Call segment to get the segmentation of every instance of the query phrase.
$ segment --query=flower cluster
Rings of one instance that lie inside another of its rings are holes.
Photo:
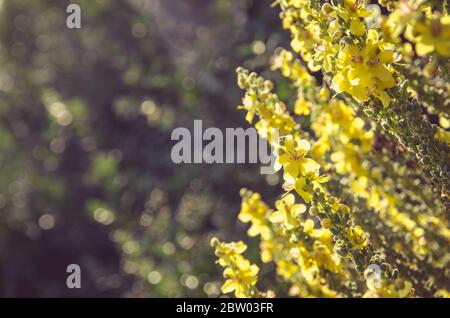
[[[376,20],[378,11],[367,9],[363,0],[356,0],[335,1],[336,6],[326,2],[320,7],[318,1],[305,1],[304,5],[299,6],[298,2],[285,0],[280,2],[283,12],[282,16],[285,21],[297,21],[293,23],[283,23],[289,25],[293,38],[292,48],[299,53],[312,71],[323,69],[326,73],[334,74],[332,81],[334,89],[338,92],[346,92],[352,96],[358,101],[364,101],[373,96],[381,100],[387,108],[391,98],[386,89],[392,88],[395,84],[393,64],[394,60],[394,48],[381,37],[378,30],[369,28],[370,21]],[[306,34],[299,31],[305,29]],[[299,41],[299,38],[309,40]]]
[[[450,206],[449,125],[449,35],[447,10],[437,2],[404,0],[379,2],[391,12],[385,16],[380,7],[363,0],[278,0],[283,27],[291,32],[293,52],[280,49],[272,60],[272,69],[277,70],[292,83],[297,96],[291,106],[283,103],[274,92],[274,84],[242,68],[237,69],[239,86],[246,91],[241,108],[247,110],[247,120],[251,123],[257,117],[256,128],[263,137],[269,137],[276,128],[280,137],[276,140],[269,139],[276,150],[275,170],[283,170],[283,193],[271,209],[258,194],[245,189],[240,193],[243,199],[239,220],[250,224],[248,236],[260,238],[260,255],[263,263],[274,262],[277,274],[291,286],[286,294],[302,297],[379,297],[446,296],[450,290],[448,273],[450,232],[448,214]],[[437,117],[440,128],[433,122],[433,116]],[[321,76],[313,73],[321,70]]]
[[[392,37],[398,37],[404,33],[406,38],[415,44],[416,53],[420,56],[425,56],[433,52],[443,57],[450,57],[450,18],[448,15],[438,11],[432,11],[432,7],[424,0],[401,0],[397,4],[391,3],[389,6],[393,11],[385,22],[386,26],[385,31],[391,30]]]
[[[223,243],[214,238],[211,241],[211,246],[215,248],[215,253],[218,258],[218,263],[225,268],[223,274],[226,280],[221,289],[223,293],[230,293],[234,291],[236,297],[240,298],[255,297],[273,297],[274,295],[272,291],[265,293],[260,292],[255,286],[257,281],[259,269],[257,265],[251,263],[241,255],[247,248],[247,245],[242,242]]]

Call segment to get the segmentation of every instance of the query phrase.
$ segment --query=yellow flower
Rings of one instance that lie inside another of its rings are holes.
[[[354,172],[358,172],[358,170],[362,170],[360,168],[360,159],[361,161],[360,153],[353,147],[349,146],[341,151],[335,152],[331,155],[330,159],[334,162],[336,168],[336,172],[340,174],[350,173]]]
[[[450,128],[450,119],[443,115],[444,114],[439,114],[439,122],[440,126],[444,129],[446,129]]]
[[[332,60],[336,55],[339,51],[339,46],[336,44],[332,44],[331,42],[323,40],[320,45],[314,45],[315,54],[314,55],[314,60],[317,61],[323,61],[323,69],[327,72],[331,72],[332,68]]]
[[[446,143],[450,145],[450,131],[445,130],[439,127],[437,127],[437,131],[434,137],[438,140],[439,140]]]
[[[224,277],[228,279],[224,283],[221,288],[222,293],[230,293],[234,291],[236,297],[241,298],[246,298],[252,296],[252,290],[255,285],[257,281],[257,277],[259,270],[258,266],[250,263],[248,260],[242,259],[238,266],[234,268],[229,267],[224,270]]]
[[[280,148],[280,154],[277,158],[275,164],[275,170],[279,170],[282,166],[284,169],[284,179],[289,182],[289,181],[294,182],[301,172],[302,175],[317,175],[320,165],[313,160],[305,157],[310,149],[310,144],[306,139],[295,140],[292,135],[288,135],[283,140],[282,145]]]
[[[379,98],[386,108],[389,104],[391,98],[385,90],[394,86],[395,82],[394,78],[392,74],[393,72],[389,64],[393,62],[394,53],[391,47],[379,39],[377,31],[369,30],[365,46],[361,50],[358,46],[351,44],[347,44],[344,50],[338,54],[337,66],[339,71],[333,79],[333,88],[338,92],[347,92],[360,102],[367,99],[373,95]]]
[[[244,198],[241,205],[241,210],[238,216],[239,220],[245,223],[251,222],[252,224],[248,231],[248,235],[252,237],[259,235],[266,240],[270,239],[271,235],[271,231],[267,223],[267,219],[266,217],[269,209],[265,203],[261,199],[260,195],[258,193],[254,193]]]
[[[316,239],[321,243],[326,246],[330,248],[332,248],[333,244],[333,237],[332,233],[328,230],[321,228],[315,229],[315,224],[313,220],[309,219],[304,222],[303,227],[303,232]]]
[[[293,38],[290,44],[293,50],[301,55],[302,59],[306,62],[308,67],[312,72],[316,72],[320,69],[320,65],[316,65],[313,58],[314,50],[315,45],[318,39],[315,37],[316,33],[315,30],[311,30],[316,26],[313,24],[311,24],[306,28],[298,25],[291,27],[291,31]]]
[[[421,0],[404,0],[400,1],[398,7],[383,21],[382,28],[383,29],[388,32],[389,37],[391,43],[399,42],[401,35],[407,26],[409,22],[414,21],[420,13],[419,6],[425,1]]]
[[[299,96],[295,103],[295,107],[294,110],[295,114],[300,115],[309,115],[310,111],[310,104],[303,96]]]
[[[312,197],[312,193],[313,189],[311,189],[307,186],[306,179],[305,177],[298,177],[293,184],[291,184],[287,183],[287,187],[295,189],[296,192],[308,203],[311,201]],[[321,184],[324,183],[328,182],[330,180],[330,176],[326,175],[320,175],[317,173],[309,176],[309,179],[315,187],[318,187],[321,191],[325,191],[325,190]]]
[[[290,280],[292,276],[297,275],[295,274],[299,272],[299,266],[290,261],[280,260],[277,264],[277,268],[276,270],[278,275],[282,277],[286,280]]]
[[[434,15],[430,17],[430,15],[426,15],[426,17],[416,20],[414,24],[411,25],[406,34],[407,38],[415,43],[416,53],[420,56],[424,56],[435,51],[443,57],[450,57],[450,16],[446,15],[447,16]]]
[[[215,253],[217,257],[219,257],[218,263],[222,266],[227,266],[227,264],[234,262],[238,257],[241,254],[247,249],[247,245],[241,241],[237,242],[225,243],[221,243],[218,245],[216,247]],[[214,239],[211,241],[211,245],[215,246],[215,241]]]
[[[350,242],[353,246],[353,248],[357,249],[361,249],[367,245],[366,235],[363,230],[360,226],[357,226],[352,229],[348,227],[346,234]]]
[[[285,227],[289,230],[295,228],[299,226],[298,216],[306,211],[306,206],[302,204],[295,204],[295,196],[292,194],[288,194],[280,200],[278,200],[275,204],[277,211],[271,214],[269,218],[272,223],[283,223]]]
[[[294,37],[291,42],[291,46],[294,50],[296,52],[300,53],[305,60],[307,61],[311,55],[312,49],[315,42],[313,38],[313,34],[309,31],[299,26],[298,26],[291,28],[293,32],[294,36]]]
[[[257,107],[257,100],[255,95],[246,94],[244,98],[243,99],[243,104],[242,108],[247,110],[246,119],[247,122],[251,124],[253,121]]]
[[[312,283],[318,279],[320,274],[320,270],[319,268],[315,262],[311,260],[304,261],[301,267],[301,272],[307,282]]]
[[[338,273],[343,272],[341,268],[340,270],[339,265],[340,260],[339,258],[335,258],[334,259],[333,254],[330,250],[326,245],[322,244],[318,241],[315,241],[313,247],[313,251],[312,255],[313,257],[316,261],[319,266],[328,270],[332,272]]]
[[[237,242],[225,243],[220,242],[216,237],[211,240],[211,244],[215,249],[215,255],[219,258],[218,263],[223,267],[225,267],[223,274],[226,279],[220,290],[224,293],[229,293],[234,291],[236,297],[248,297],[255,296],[257,290],[255,286],[257,282],[257,277],[259,270],[258,266],[251,263],[241,255],[247,248],[247,245],[241,241]]]
[[[444,289],[440,289],[435,293],[435,297],[446,298],[450,298],[450,292]]]
[[[344,6],[338,9],[338,15],[344,20],[350,24],[350,31],[353,35],[360,36],[364,34],[365,28],[364,24],[360,18],[365,18],[370,16],[370,12],[364,7],[364,0],[344,0]]]
[[[283,247],[278,244],[276,244],[274,240],[270,239],[272,240],[263,240],[260,245],[261,255],[261,259],[263,263],[267,263],[273,261],[274,257],[274,254],[279,252],[282,248]]]
[[[307,219],[303,225],[303,230],[306,234],[313,235],[315,227],[315,224],[313,220],[312,219]]]

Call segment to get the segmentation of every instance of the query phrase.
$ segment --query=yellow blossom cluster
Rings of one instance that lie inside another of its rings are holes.
[[[325,282],[329,280],[342,281],[346,277],[354,276],[363,271],[375,255],[382,265],[383,257],[373,250],[369,242],[367,233],[359,226],[353,224],[350,219],[350,208],[334,197],[329,195],[324,186],[330,177],[320,173],[320,165],[308,156],[311,146],[310,142],[302,137],[307,135],[300,130],[292,130],[291,133],[282,134],[276,145],[278,154],[274,169],[282,169],[285,182],[283,188],[289,193],[275,203],[276,210],[272,211],[261,199],[260,195],[243,191],[244,198],[239,219],[246,223],[251,222],[248,234],[252,236],[261,235],[261,254],[263,262],[274,261],[277,265],[277,273],[293,284],[290,293],[303,296],[352,296],[354,292],[348,285],[334,286],[335,290]],[[262,82],[259,78],[240,68],[238,79],[248,90],[255,87],[254,82]],[[292,189],[306,202],[311,205],[308,214],[316,218],[321,226],[317,233],[313,219],[302,218],[307,209],[305,205],[297,203]],[[345,270],[338,265],[343,258],[354,264],[354,270]],[[396,270],[384,271],[388,278],[393,276]],[[273,128],[271,118],[267,117],[266,125]],[[255,115],[263,117],[265,113],[256,110]],[[320,265],[324,266],[324,276],[321,276]],[[298,235],[300,229],[307,238]],[[254,91],[255,96],[260,96],[262,92]],[[262,87],[263,93],[274,94],[267,91]],[[307,284],[307,288],[302,285]]]
[[[290,296],[317,297],[333,297],[352,292],[347,288],[341,286],[335,290],[326,282],[330,277],[334,280],[348,279],[346,272],[339,267],[341,260],[333,252],[332,234],[328,229],[317,228],[313,219],[303,217],[306,211],[306,205],[296,203],[294,194],[288,194],[275,202],[275,209],[273,210],[263,203],[259,194],[243,188],[241,192],[242,198],[242,206],[239,215],[239,219],[251,223],[251,228],[259,228],[252,233],[259,233],[261,241],[260,245],[261,259],[263,263],[276,262],[276,273],[292,284],[289,291]],[[255,216],[255,210],[260,210],[257,217],[246,217],[250,215]],[[262,219],[260,215],[266,215]]]
[[[299,60],[293,60],[292,53],[283,49],[274,60],[276,64],[272,69],[280,69],[283,75],[292,80],[299,89],[301,95],[298,99],[305,100],[308,104],[307,112],[296,113],[300,115],[309,115],[312,109],[312,122],[311,127],[318,140],[314,142],[312,156],[325,167],[333,169],[341,175],[348,175],[351,189],[360,197],[368,201],[368,206],[383,214],[389,213],[393,215],[390,223],[396,226],[403,226],[409,229],[416,228],[416,233],[423,230],[404,213],[399,212],[395,199],[384,190],[386,186],[385,182],[377,180],[377,170],[372,174],[372,168],[364,156],[371,148],[374,142],[374,134],[372,129],[365,129],[365,123],[363,119],[354,115],[352,108],[340,100],[328,98],[330,94],[322,92],[327,88],[318,88],[314,79],[301,65]],[[426,246],[426,241],[421,235],[413,238],[417,242],[415,251],[424,253]],[[299,70],[295,72],[283,71],[292,69]],[[298,108],[296,101],[294,111]],[[330,163],[326,163],[328,156]]]
[[[234,291],[236,297],[242,298],[254,296],[257,296],[255,286],[259,269],[257,265],[251,263],[241,255],[247,248],[247,245],[242,242],[243,241],[228,243],[221,243],[216,239],[211,240],[211,246],[215,248],[215,255],[219,258],[218,263],[225,268],[223,274],[226,280],[221,289],[223,293],[229,293]]]
[[[424,56],[429,54],[435,52],[443,57],[450,57],[450,16],[445,12],[433,11],[431,6],[425,0],[402,0],[391,6],[394,9],[385,21],[386,26],[384,29],[390,37],[398,39],[400,35],[404,34],[406,38],[415,44],[416,53],[420,56]]]
[[[278,0],[284,28],[291,32],[293,52],[280,49],[272,60],[272,70],[280,70],[295,90],[295,102],[288,106],[277,97],[273,83],[242,68],[237,69],[239,87],[246,91],[241,108],[246,110],[248,123],[258,119],[255,125],[260,135],[268,139],[276,149],[275,171],[283,170],[283,194],[274,204],[274,210],[262,201],[261,195],[242,189],[243,200],[239,220],[250,225],[247,235],[260,238],[260,255],[263,263],[274,262],[277,274],[290,285],[287,295],[303,297],[447,297],[449,290],[450,235],[448,212],[450,205],[450,181],[448,124],[449,116],[448,105],[449,43],[448,16],[445,6],[423,0],[379,1],[391,12],[386,15],[380,7],[363,0]],[[431,115],[439,114],[439,127],[430,122]],[[276,129],[279,139],[269,138]]]

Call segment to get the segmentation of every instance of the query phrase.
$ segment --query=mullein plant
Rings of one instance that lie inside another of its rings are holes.
[[[275,168],[282,171],[284,181],[279,199],[272,208],[264,202],[260,195],[247,189],[241,189],[242,203],[239,220],[249,224],[248,237],[259,237],[261,263],[273,262],[278,276],[289,286],[284,295],[303,297],[448,297],[450,293],[449,210],[450,204],[449,125],[450,18],[446,1],[404,0],[397,1],[381,0],[376,4],[361,0],[278,0],[273,4],[279,7],[283,28],[291,33],[291,50],[281,50],[273,57],[272,66],[291,82],[298,94],[294,105],[286,105],[276,94],[272,82],[242,68],[237,69],[239,87],[245,91],[242,105],[237,108],[246,110],[246,120],[255,126],[259,134],[269,140],[276,128],[280,138],[273,141],[277,156]],[[222,293],[234,293],[236,297],[274,297],[274,291],[258,290],[258,266],[243,257],[246,246],[243,242],[224,243],[215,238],[211,241],[226,279]]]

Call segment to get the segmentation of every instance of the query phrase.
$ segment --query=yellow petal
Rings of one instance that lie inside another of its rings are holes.
[[[309,141],[305,140],[306,139],[302,139],[297,142],[297,150],[301,152],[302,153],[306,154],[310,149],[310,145]]]
[[[299,173],[299,164],[296,162],[291,162],[285,165],[284,176],[286,181],[289,180],[295,180],[297,177]]]
[[[273,223],[281,223],[285,221],[286,220],[285,213],[284,213],[280,211],[276,211],[270,215],[269,220]]]
[[[303,158],[301,161],[300,167],[302,172],[305,174],[316,174],[320,168],[320,166],[318,163],[311,159],[307,158]]]
[[[257,275],[259,271],[259,267],[256,265],[254,264],[250,266],[250,275],[255,276]]]
[[[416,53],[420,56],[424,56],[434,51],[434,46],[421,43],[416,43],[415,49],[416,47]]]
[[[250,266],[250,262],[246,259],[243,257],[239,255],[240,256],[235,259],[236,263],[236,265],[240,271],[245,270],[249,268]],[[233,275],[236,276],[236,275],[237,274]]]
[[[376,30],[372,29],[371,28],[368,32],[367,40],[373,43],[377,42],[379,39],[378,32]]]
[[[236,243],[235,242],[234,249],[237,254],[241,254],[247,249],[247,245],[241,241],[240,241]]]
[[[252,111],[248,111],[245,118],[248,123],[252,124],[254,117],[254,112]]]
[[[283,198],[284,202],[288,204],[289,205],[293,205],[295,202],[295,196],[291,193],[287,195]]]
[[[381,92],[377,94],[382,103],[385,108],[389,106],[391,98],[385,91],[381,91]]]
[[[298,194],[303,198],[306,203],[309,203],[311,201],[312,195],[309,193],[303,190],[301,187],[297,186],[296,185],[295,189]]]
[[[283,147],[288,151],[293,150],[295,146],[295,142],[292,135],[289,135],[284,138],[284,140]]]
[[[221,289],[222,293],[226,294],[232,292],[237,289],[238,285],[237,282],[234,281],[230,279],[229,279],[222,285]]]
[[[236,275],[235,271],[231,268],[227,267],[223,272],[223,276],[227,278],[231,278],[236,276]]]
[[[359,19],[352,19],[350,25],[350,29],[351,33],[357,36],[360,36],[364,34],[364,26]]]
[[[439,140],[448,144],[450,144],[450,131],[447,131],[438,127],[438,129],[434,137]]]
[[[353,69],[350,69],[348,73],[348,77],[349,83],[353,86],[358,86],[360,83],[360,74],[356,69],[352,68]]]
[[[306,206],[302,204],[297,204],[296,206],[295,204],[293,211],[295,216],[296,216],[305,212],[306,210]]]
[[[249,297],[248,293],[248,289],[243,286],[244,285],[238,284],[235,292],[235,296],[238,298],[245,298]]]
[[[256,224],[252,224],[252,226],[248,229],[247,233],[250,237],[254,237],[260,234],[260,227],[255,225]]]
[[[329,175],[325,175],[327,174],[323,175],[319,177],[314,181],[316,181],[320,183],[324,183],[328,182],[331,178],[331,176]]]
[[[436,45],[436,49],[438,53],[442,56],[446,57],[450,57],[450,37],[449,39],[442,41],[438,42]]]
[[[384,82],[392,81],[392,75],[390,71],[384,66],[383,65],[379,65],[373,69],[375,76],[380,80]]]
[[[383,63],[392,62],[394,58],[394,52],[390,50],[383,50],[379,55],[380,63]]]
[[[280,154],[277,158],[279,164],[282,165],[283,165],[289,162],[290,158],[290,157],[287,153],[284,153]]]
[[[248,223],[251,219],[250,215],[247,213],[243,213],[241,212],[238,216],[238,218],[240,221],[244,223]]]
[[[337,92],[335,93],[339,93],[345,90],[346,83],[347,81],[344,76],[340,73],[333,77],[332,81],[332,85],[331,85],[333,90]]]
[[[346,157],[345,156],[343,152],[334,152],[330,157],[330,158],[333,162],[337,162],[342,160]]]
[[[399,297],[402,298],[407,297],[410,292],[412,287],[412,283],[408,281],[405,281],[404,283],[404,287],[403,289],[399,291]]]
[[[309,219],[305,221],[304,226],[304,232],[308,234],[312,234],[313,230],[314,230],[315,224],[313,220],[311,219]]]

